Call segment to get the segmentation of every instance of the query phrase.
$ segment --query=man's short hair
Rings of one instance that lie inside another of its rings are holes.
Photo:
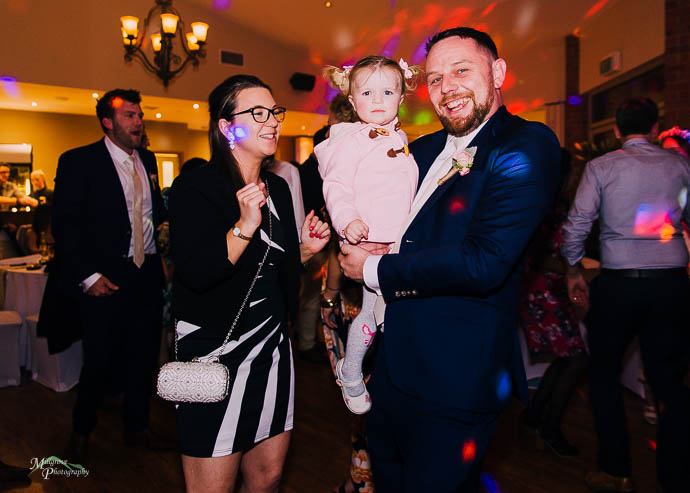
[[[439,32],[434,35],[427,41],[426,48],[427,55],[435,44],[444,39],[456,36],[465,39],[472,39],[481,47],[485,48],[490,53],[494,60],[499,59],[497,48],[493,40],[487,33],[468,27],[456,27]]]
[[[105,93],[97,102],[96,109],[97,117],[105,134],[107,133],[107,129],[102,122],[103,118],[108,118],[113,119],[115,108],[120,106],[124,100],[133,104],[140,104],[141,98],[139,91],[132,89],[127,90],[123,89],[115,89]]]
[[[640,134],[647,135],[658,121],[658,109],[656,104],[650,98],[634,98],[625,101],[620,105],[616,112],[616,124],[622,137],[634,134]]]

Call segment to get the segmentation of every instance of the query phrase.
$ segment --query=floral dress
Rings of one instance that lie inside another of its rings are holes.
[[[578,321],[567,294],[567,287],[564,274],[539,267],[545,257],[560,259],[560,247],[562,240],[562,227],[567,215],[567,204],[559,203],[543,222],[535,238],[527,263],[521,286],[520,325],[525,332],[526,341],[531,355],[553,354],[559,357],[568,357],[585,350],[585,345],[580,333]]]

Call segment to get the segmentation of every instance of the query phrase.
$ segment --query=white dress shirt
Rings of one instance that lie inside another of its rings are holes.
[[[156,248],[154,238],[153,209],[151,192],[149,184],[150,178],[147,173],[136,149],[132,154],[134,158],[134,166],[142,186],[143,195],[142,200],[143,226],[144,252],[148,254],[156,253]],[[131,156],[115,144],[106,136],[104,140],[107,149],[114,163],[125,197],[130,224],[132,226],[133,202],[133,182],[131,172],[131,165],[127,158]],[[84,293],[101,277],[101,273],[96,272],[85,279],[81,284]],[[131,258],[134,254],[134,236],[132,233],[128,253]]]
[[[282,178],[286,181],[290,190],[292,199],[295,219],[299,241],[301,242],[301,229],[306,217],[304,206],[300,177],[298,168],[290,163],[285,161],[276,160],[269,170]]]
[[[394,244],[390,253],[398,253],[403,235],[421,208],[438,186],[437,181],[448,172],[451,166],[451,157],[458,150],[464,150],[484,126],[488,120],[486,120],[478,127],[467,135],[460,137],[456,137],[449,134],[444,148],[439,154],[425,176],[412,204],[410,214],[407,221],[403,224],[397,240]],[[371,255],[366,259],[363,269],[363,279],[366,286],[381,295],[378,273],[378,265],[382,255]]]

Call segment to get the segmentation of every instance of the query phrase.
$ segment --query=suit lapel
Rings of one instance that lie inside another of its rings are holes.
[[[437,157],[443,150],[446,144],[448,134],[444,129],[429,136],[428,142],[424,142],[423,147],[420,142],[420,149],[413,152],[416,161],[419,169],[419,176],[417,186],[418,191],[427,173]]]
[[[474,157],[474,161],[470,173],[480,171],[484,169],[489,154],[492,148],[495,144],[493,141],[495,137],[497,128],[500,128],[506,118],[509,114],[503,105],[501,106],[482,129],[472,140],[467,147],[477,147],[477,151]],[[432,209],[437,201],[450,189],[457,179],[465,179],[457,172],[447,181],[436,189],[423,205],[407,229],[409,231],[425,213]],[[437,151],[439,152],[434,153],[429,165],[431,165],[443,148]]]

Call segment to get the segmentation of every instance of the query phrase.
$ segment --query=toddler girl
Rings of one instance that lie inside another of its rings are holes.
[[[401,59],[399,63],[383,56],[369,56],[360,60],[353,66],[327,68],[324,73],[333,86],[347,95],[360,121],[355,123],[339,123],[331,126],[329,138],[314,148],[323,182],[323,193],[333,227],[342,240],[371,251],[382,245],[388,246],[396,240],[409,212],[417,188],[418,168],[407,147],[407,136],[400,130],[397,116],[405,91],[413,89],[408,83],[420,70],[416,67],[410,67]],[[346,405],[353,413],[364,414],[371,408],[371,402],[362,377],[362,360],[377,330],[373,314],[377,294],[364,286],[361,311],[349,328],[345,358],[338,361],[336,367],[337,381],[341,388]]]

